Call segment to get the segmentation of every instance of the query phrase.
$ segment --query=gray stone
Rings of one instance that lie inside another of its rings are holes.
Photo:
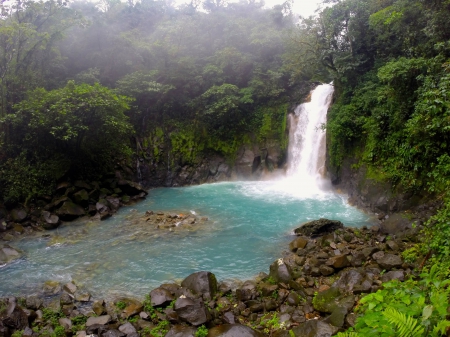
[[[136,330],[134,326],[129,322],[126,323],[122,325],[118,328],[119,330],[120,331],[127,335],[129,335],[133,333],[136,333]]]
[[[155,307],[162,306],[169,304],[174,298],[171,293],[167,290],[163,288],[156,288],[150,292],[151,301],[151,305]]]
[[[175,301],[174,309],[179,317],[184,321],[196,326],[203,324],[207,322],[212,319],[209,312],[201,299],[193,299],[180,297]]]
[[[70,282],[68,283],[63,286],[63,290],[69,293],[70,294],[74,294],[77,290],[78,289],[76,285],[72,282]]]
[[[3,264],[9,263],[18,259],[22,257],[22,253],[18,250],[9,245],[0,245],[0,265]]]
[[[236,296],[239,301],[245,301],[250,300],[256,297],[257,293],[256,284],[254,281],[248,280],[238,289],[236,289]]]
[[[269,275],[278,283],[282,282],[287,283],[293,279],[292,272],[291,268],[285,263],[283,259],[280,258],[271,264],[270,269],[270,271]]]
[[[217,292],[217,281],[215,275],[209,272],[201,271],[202,272],[197,272],[190,275],[182,281],[181,286],[191,290],[196,294],[202,294],[205,298],[209,299],[213,297]]]
[[[386,270],[390,270],[394,268],[399,268],[402,266],[403,262],[400,256],[392,254],[386,254],[381,258],[376,260],[376,261],[380,267]]]
[[[42,213],[42,217],[44,221],[42,224],[42,227],[47,230],[49,230],[54,229],[58,227],[60,223],[59,217],[58,216],[47,211],[43,211]]]
[[[390,271],[386,273],[381,276],[381,281],[383,282],[387,282],[395,279],[403,282],[405,278],[405,274],[403,270],[398,270],[394,271]]]
[[[43,299],[42,299],[35,295],[31,295],[26,298],[26,307],[33,310],[38,310],[43,304]]]
[[[314,237],[323,235],[334,232],[336,230],[344,227],[342,222],[335,220],[331,220],[322,218],[322,219],[311,221],[304,224],[300,227],[296,228],[294,231],[296,235],[304,235]]]
[[[12,222],[20,222],[24,221],[27,217],[28,215],[27,211],[21,208],[17,208],[19,209],[13,209],[10,213]]]
[[[335,334],[339,329],[325,322],[317,320],[310,320],[292,329],[296,337],[329,337]]]
[[[182,325],[174,325],[165,336],[166,337],[194,337],[197,329],[196,328]]]
[[[60,318],[58,321],[61,326],[63,326],[66,331],[67,331],[71,330],[72,326],[72,321],[70,319],[66,318]]]
[[[208,337],[262,337],[262,334],[244,325],[236,324],[225,324],[223,325],[217,326],[210,329],[208,333]]]
[[[308,239],[303,237],[299,237],[295,239],[289,244],[289,249],[294,252],[295,252],[299,249],[301,249],[305,248],[308,242]]]
[[[125,335],[124,333],[118,330],[114,329],[111,329],[101,334],[101,337],[124,337]]]
[[[69,201],[65,201],[63,205],[56,211],[56,213],[61,219],[66,220],[72,220],[78,217],[85,215],[85,213],[84,209],[80,206],[68,200]]]
[[[111,316],[109,315],[101,315],[103,316],[93,317],[89,317],[86,323],[86,326],[89,327],[95,325],[104,325],[108,324],[111,320]]]
[[[392,215],[387,219],[383,222],[381,223],[380,227],[382,233],[393,235],[400,235],[407,230],[411,228],[411,222],[406,216],[397,213]]]

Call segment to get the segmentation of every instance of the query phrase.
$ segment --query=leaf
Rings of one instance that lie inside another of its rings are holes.
[[[387,319],[390,323],[395,325],[398,331],[399,337],[416,337],[423,336],[424,332],[424,329],[415,318],[406,315],[393,308],[389,307],[382,313]]]
[[[422,321],[427,320],[432,314],[433,310],[433,306],[432,305],[428,305],[424,307],[422,315]]]

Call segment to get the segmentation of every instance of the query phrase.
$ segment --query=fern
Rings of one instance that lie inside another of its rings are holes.
[[[398,330],[399,337],[416,337],[423,336],[424,332],[424,329],[415,318],[404,314],[393,308],[389,307],[383,313],[383,314],[391,324],[394,324]]]
[[[346,331],[348,332],[340,332],[335,336],[338,337],[359,337],[358,333],[354,332],[350,332]]]

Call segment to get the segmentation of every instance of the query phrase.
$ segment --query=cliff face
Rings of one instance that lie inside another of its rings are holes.
[[[357,206],[357,207],[381,214],[390,214],[410,209],[423,203],[425,196],[419,193],[406,192],[401,186],[394,186],[390,183],[376,177],[372,177],[366,165],[358,165],[358,159],[355,157],[348,157],[343,160],[341,167],[338,169],[328,166],[328,171],[333,185],[337,191],[344,193],[348,195],[350,204]]]
[[[247,143],[240,146],[234,159],[231,159],[217,153],[211,152],[202,153],[192,161],[185,161],[181,155],[174,155],[170,152],[160,158],[164,160],[158,160],[147,151],[147,156],[139,158],[138,169],[139,180],[143,186],[148,188],[153,187],[168,186],[183,186],[233,180],[257,180],[261,178],[265,175],[277,169],[283,168],[286,158],[286,152],[277,141],[267,141],[263,145],[256,143]]]

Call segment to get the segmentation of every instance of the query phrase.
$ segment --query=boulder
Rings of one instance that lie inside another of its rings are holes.
[[[350,263],[348,259],[346,254],[342,254],[344,255],[340,255],[332,257],[326,261],[326,265],[330,266],[336,269],[341,269],[346,267],[350,265]]]
[[[256,283],[253,281],[249,280],[244,282],[244,283],[240,288],[236,289],[236,298],[240,301],[247,301],[253,299],[257,296],[257,290]]]
[[[395,279],[400,281],[403,282],[405,278],[405,274],[403,270],[398,270],[394,271],[390,271],[386,273],[381,276],[381,281],[384,283]]]
[[[196,294],[202,295],[206,298],[211,299],[217,292],[217,281],[215,275],[209,272],[203,271],[195,273],[190,275],[182,281],[181,286],[189,289]]]
[[[129,335],[133,333],[136,333],[136,330],[134,326],[129,322],[126,323],[122,325],[118,328],[121,332],[127,335]]]
[[[315,237],[324,235],[335,231],[344,227],[344,225],[340,221],[321,218],[321,219],[308,222],[295,229],[294,232],[297,235],[303,235],[311,237]]]
[[[175,301],[174,309],[180,319],[194,326],[198,326],[207,322],[211,320],[211,316],[204,303],[202,299],[193,299],[184,297],[180,297]]]
[[[317,320],[310,320],[292,329],[296,337],[329,337],[335,334],[338,330],[337,328],[325,322]]]
[[[132,195],[138,195],[144,192],[144,196],[148,194],[148,192],[139,184],[131,181],[125,180],[118,180],[118,185],[125,194]]]
[[[400,235],[407,230],[411,228],[411,220],[410,220],[405,216],[401,214],[397,213],[392,215],[387,219],[383,222],[381,223],[380,228],[381,232],[386,234],[395,235],[397,236]]]
[[[8,245],[0,245],[0,265],[9,263],[16,260],[21,258],[22,257],[22,253],[16,249]]]
[[[299,249],[301,249],[305,248],[308,242],[308,239],[303,237],[299,237],[295,239],[289,244],[289,249],[294,252],[295,252]]]
[[[22,208],[16,208],[18,209],[14,209],[10,212],[11,220],[14,222],[21,222],[25,220],[27,218],[28,214],[26,210]]]
[[[42,214],[43,224],[42,222],[42,227],[47,230],[50,230],[54,229],[58,227],[60,223],[59,217],[58,216],[47,211],[43,211]]]
[[[166,337],[193,337],[195,336],[196,328],[182,325],[174,325],[168,332],[165,336]]]
[[[73,196],[72,196],[76,204],[81,204],[79,205],[87,206],[89,200],[89,196],[88,192],[84,189],[81,190],[73,194]]]
[[[6,306],[6,311],[4,314],[3,322],[4,326],[11,328],[15,330],[24,330],[28,325],[28,318],[27,314],[23,311],[17,303],[16,299],[12,297],[8,301],[7,308]]]
[[[26,307],[29,309],[33,310],[37,310],[41,308],[43,304],[43,299],[35,295],[31,295],[26,298]]]
[[[85,213],[84,209],[80,206],[76,204],[71,201],[67,200],[63,204],[56,212],[56,213],[61,219],[66,220],[72,220],[78,217],[85,215]]]
[[[111,329],[101,334],[101,337],[124,337],[125,335],[124,333],[116,329]]]
[[[386,270],[390,270],[394,268],[399,268],[402,266],[403,262],[400,256],[392,254],[385,254],[384,256],[376,260],[376,261],[380,267]]]
[[[163,288],[156,288],[150,292],[151,304],[152,306],[156,307],[160,306],[164,306],[170,303],[174,298],[171,293],[167,290]]]
[[[263,335],[247,326],[239,324],[224,324],[211,328],[208,333],[208,337],[262,337]]]
[[[284,283],[289,283],[289,281],[291,281],[293,277],[291,268],[286,264],[282,258],[280,258],[271,264],[270,269],[270,274],[269,272],[270,277],[274,279],[277,283],[283,282]]]
[[[89,327],[95,325],[104,325],[108,324],[111,320],[111,316],[109,315],[101,315],[103,316],[93,317],[89,317],[86,323],[86,327]]]

